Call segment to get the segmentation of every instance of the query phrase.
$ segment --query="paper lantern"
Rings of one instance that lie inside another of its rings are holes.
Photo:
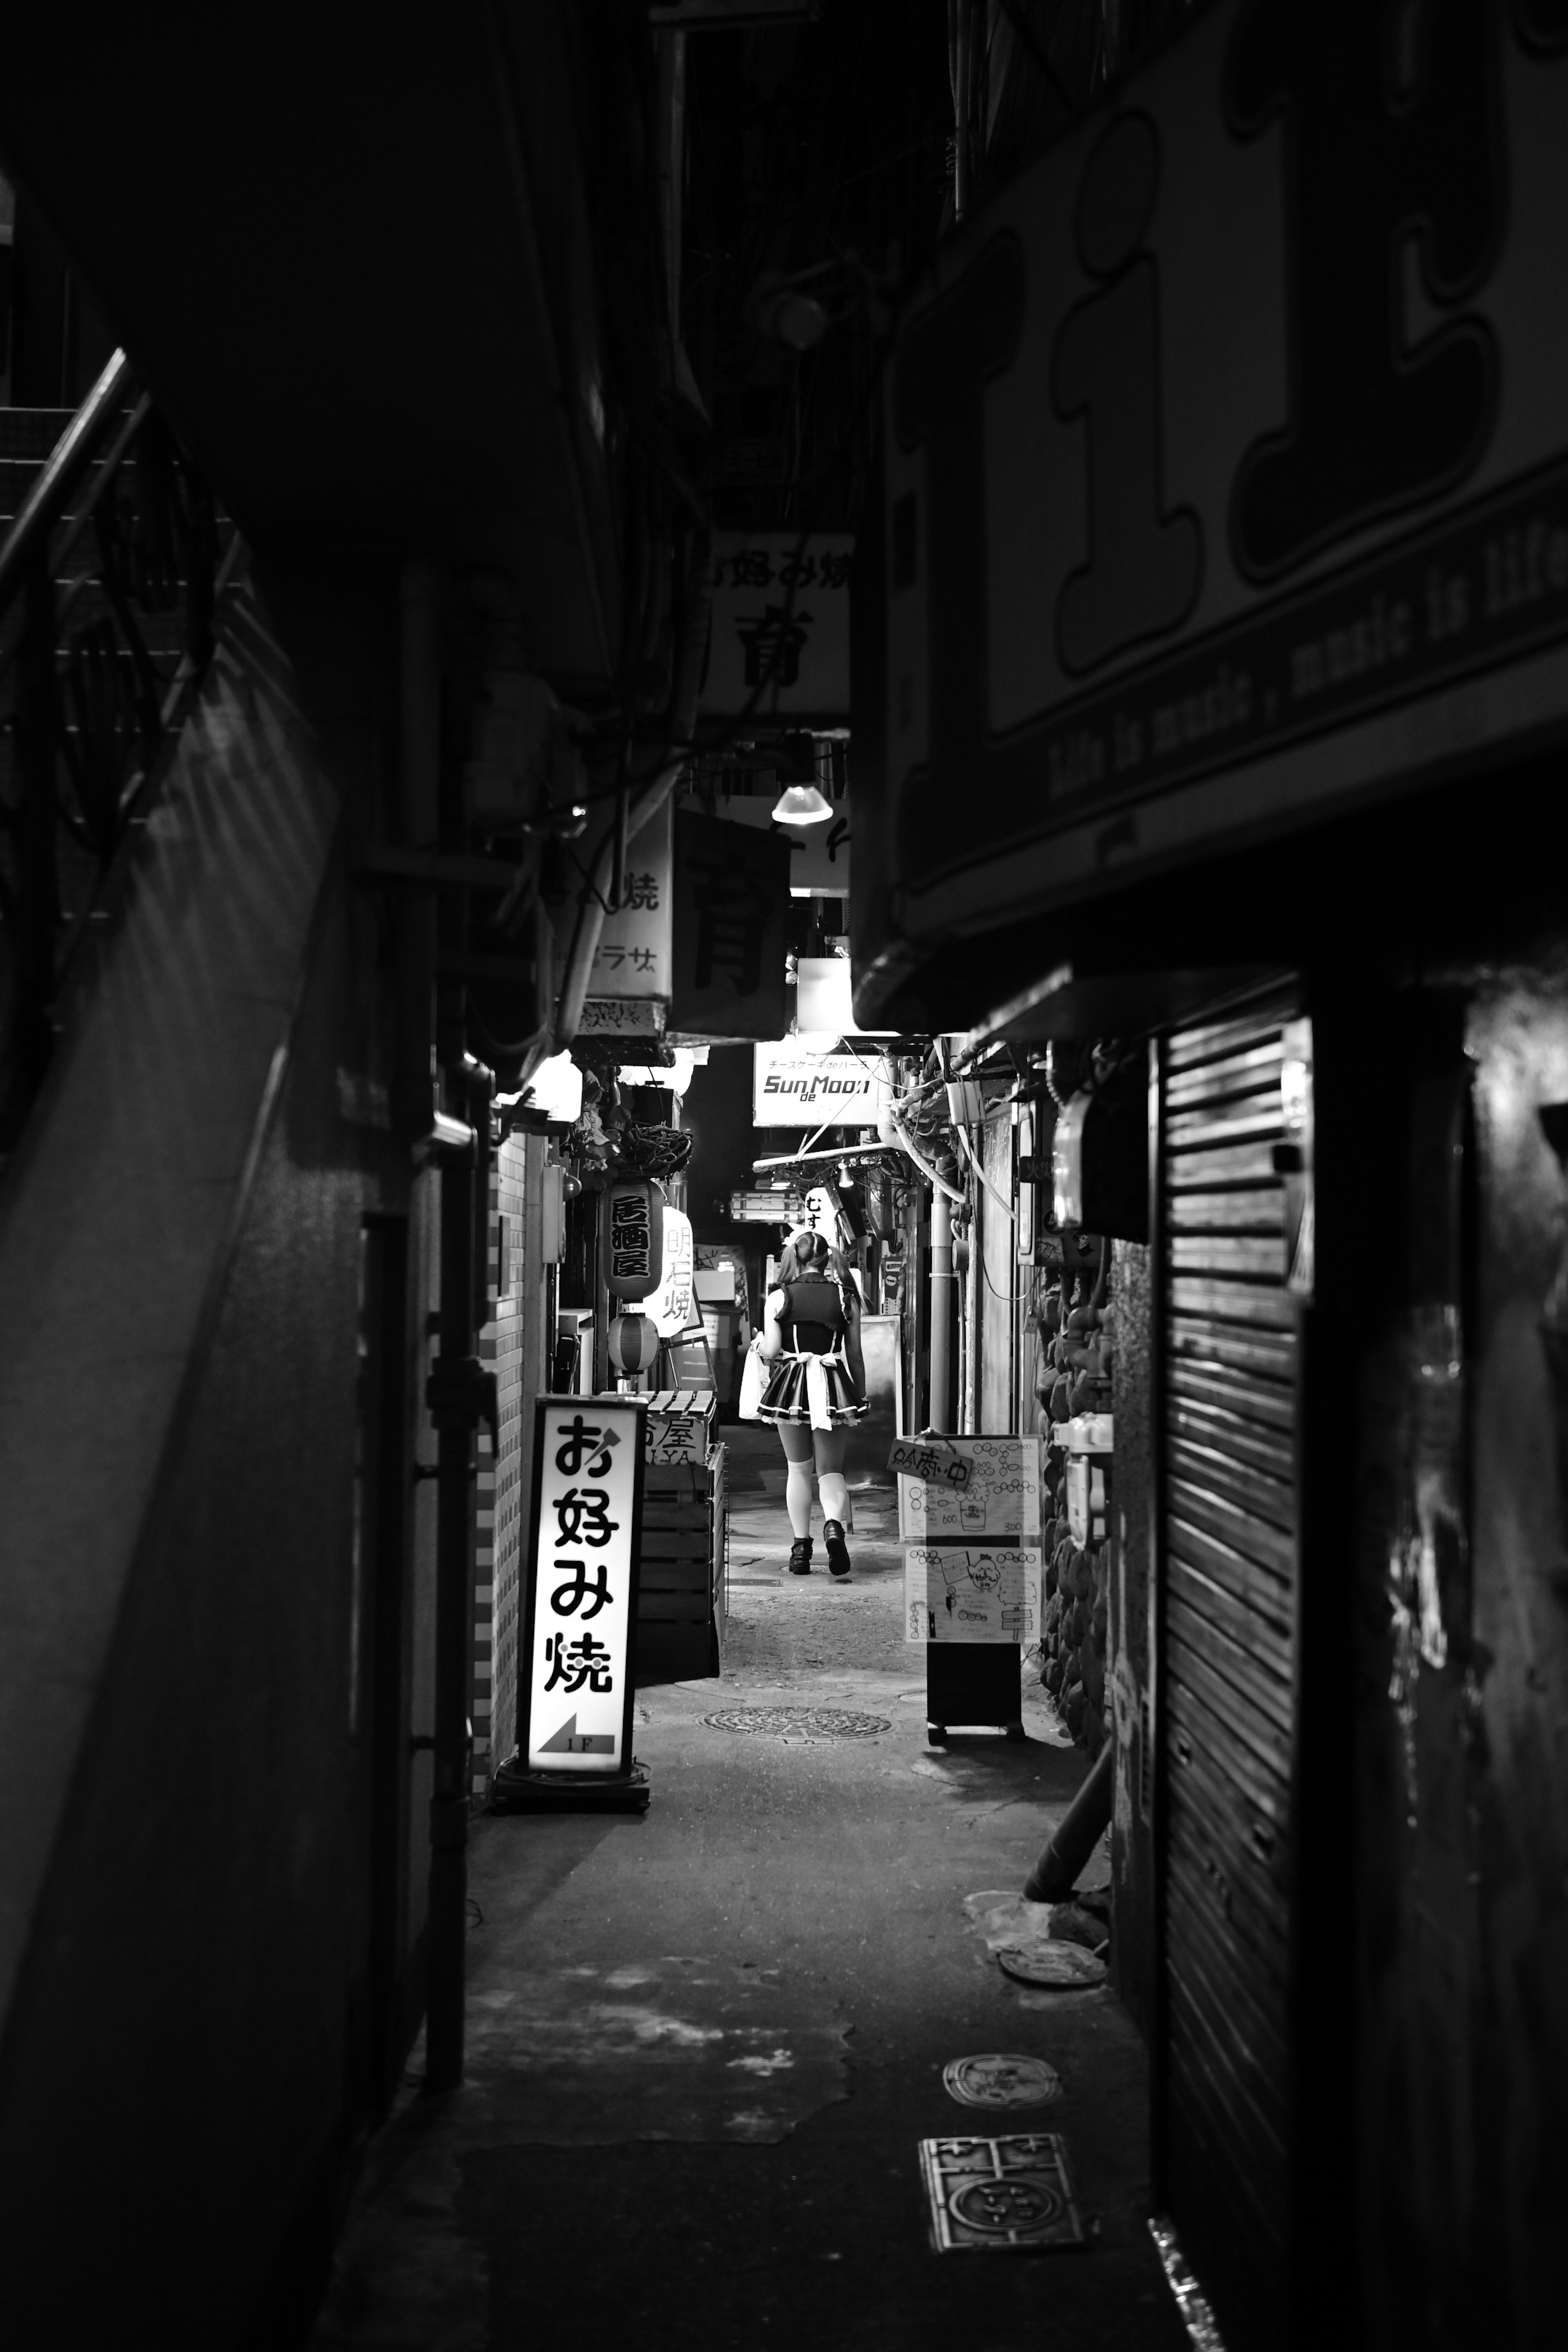
[[[612,1298],[628,1302],[642,1300],[659,1286],[663,1277],[663,1195],[650,1181],[623,1179],[613,1181],[605,1192],[605,1263],[606,1285]]]
[[[627,1311],[611,1318],[608,1328],[608,1343],[611,1360],[616,1370],[628,1374],[647,1370],[654,1361],[658,1345],[658,1339],[654,1324],[648,1317],[637,1311]]]

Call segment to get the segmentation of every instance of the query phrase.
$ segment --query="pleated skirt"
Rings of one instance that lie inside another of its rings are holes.
[[[756,1413],[760,1420],[810,1425],[811,1416],[805,1360],[784,1355],[773,1363]],[[868,1409],[846,1367],[829,1358],[824,1364],[829,1417],[834,1425],[847,1425],[864,1418]]]

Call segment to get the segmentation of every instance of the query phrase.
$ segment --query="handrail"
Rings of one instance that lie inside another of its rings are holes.
[[[0,551],[0,607],[14,594],[37,550],[42,546],[120,404],[132,378],[132,364],[123,350],[115,351],[26,495]]]

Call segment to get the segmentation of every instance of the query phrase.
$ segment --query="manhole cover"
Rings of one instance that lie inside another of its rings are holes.
[[[986,2053],[951,2061],[943,2068],[942,2078],[945,2088],[955,2100],[969,2106],[990,2109],[1043,2105],[1059,2096],[1061,2081],[1055,2068],[1040,2058],[1015,2053]]]
[[[1107,1973],[1105,1962],[1076,1943],[1043,1940],[997,1949],[996,1958],[1003,1970],[1013,1978],[1030,1985],[1076,1987],[1096,1984],[1103,1980]]]
[[[777,1737],[797,1736],[822,1738],[851,1738],[873,1736],[891,1729],[890,1721],[869,1714],[826,1707],[777,1707],[726,1708],[703,1718],[709,1727],[728,1731]]]

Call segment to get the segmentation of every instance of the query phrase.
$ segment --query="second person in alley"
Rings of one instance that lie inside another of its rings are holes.
[[[844,1259],[818,1233],[805,1228],[794,1234],[781,1262],[779,1285],[767,1295],[760,1354],[770,1369],[757,1417],[777,1424],[787,1464],[786,1499],[793,1537],[789,1565],[792,1574],[808,1574],[812,1561],[811,1507],[814,1467],[823,1507],[825,1546],[830,1572],[836,1579],[848,1575],[851,1564],[845,1534],[848,1496],[843,1474],[847,1426],[866,1415],[866,1383],[860,1336],[860,1303]]]

